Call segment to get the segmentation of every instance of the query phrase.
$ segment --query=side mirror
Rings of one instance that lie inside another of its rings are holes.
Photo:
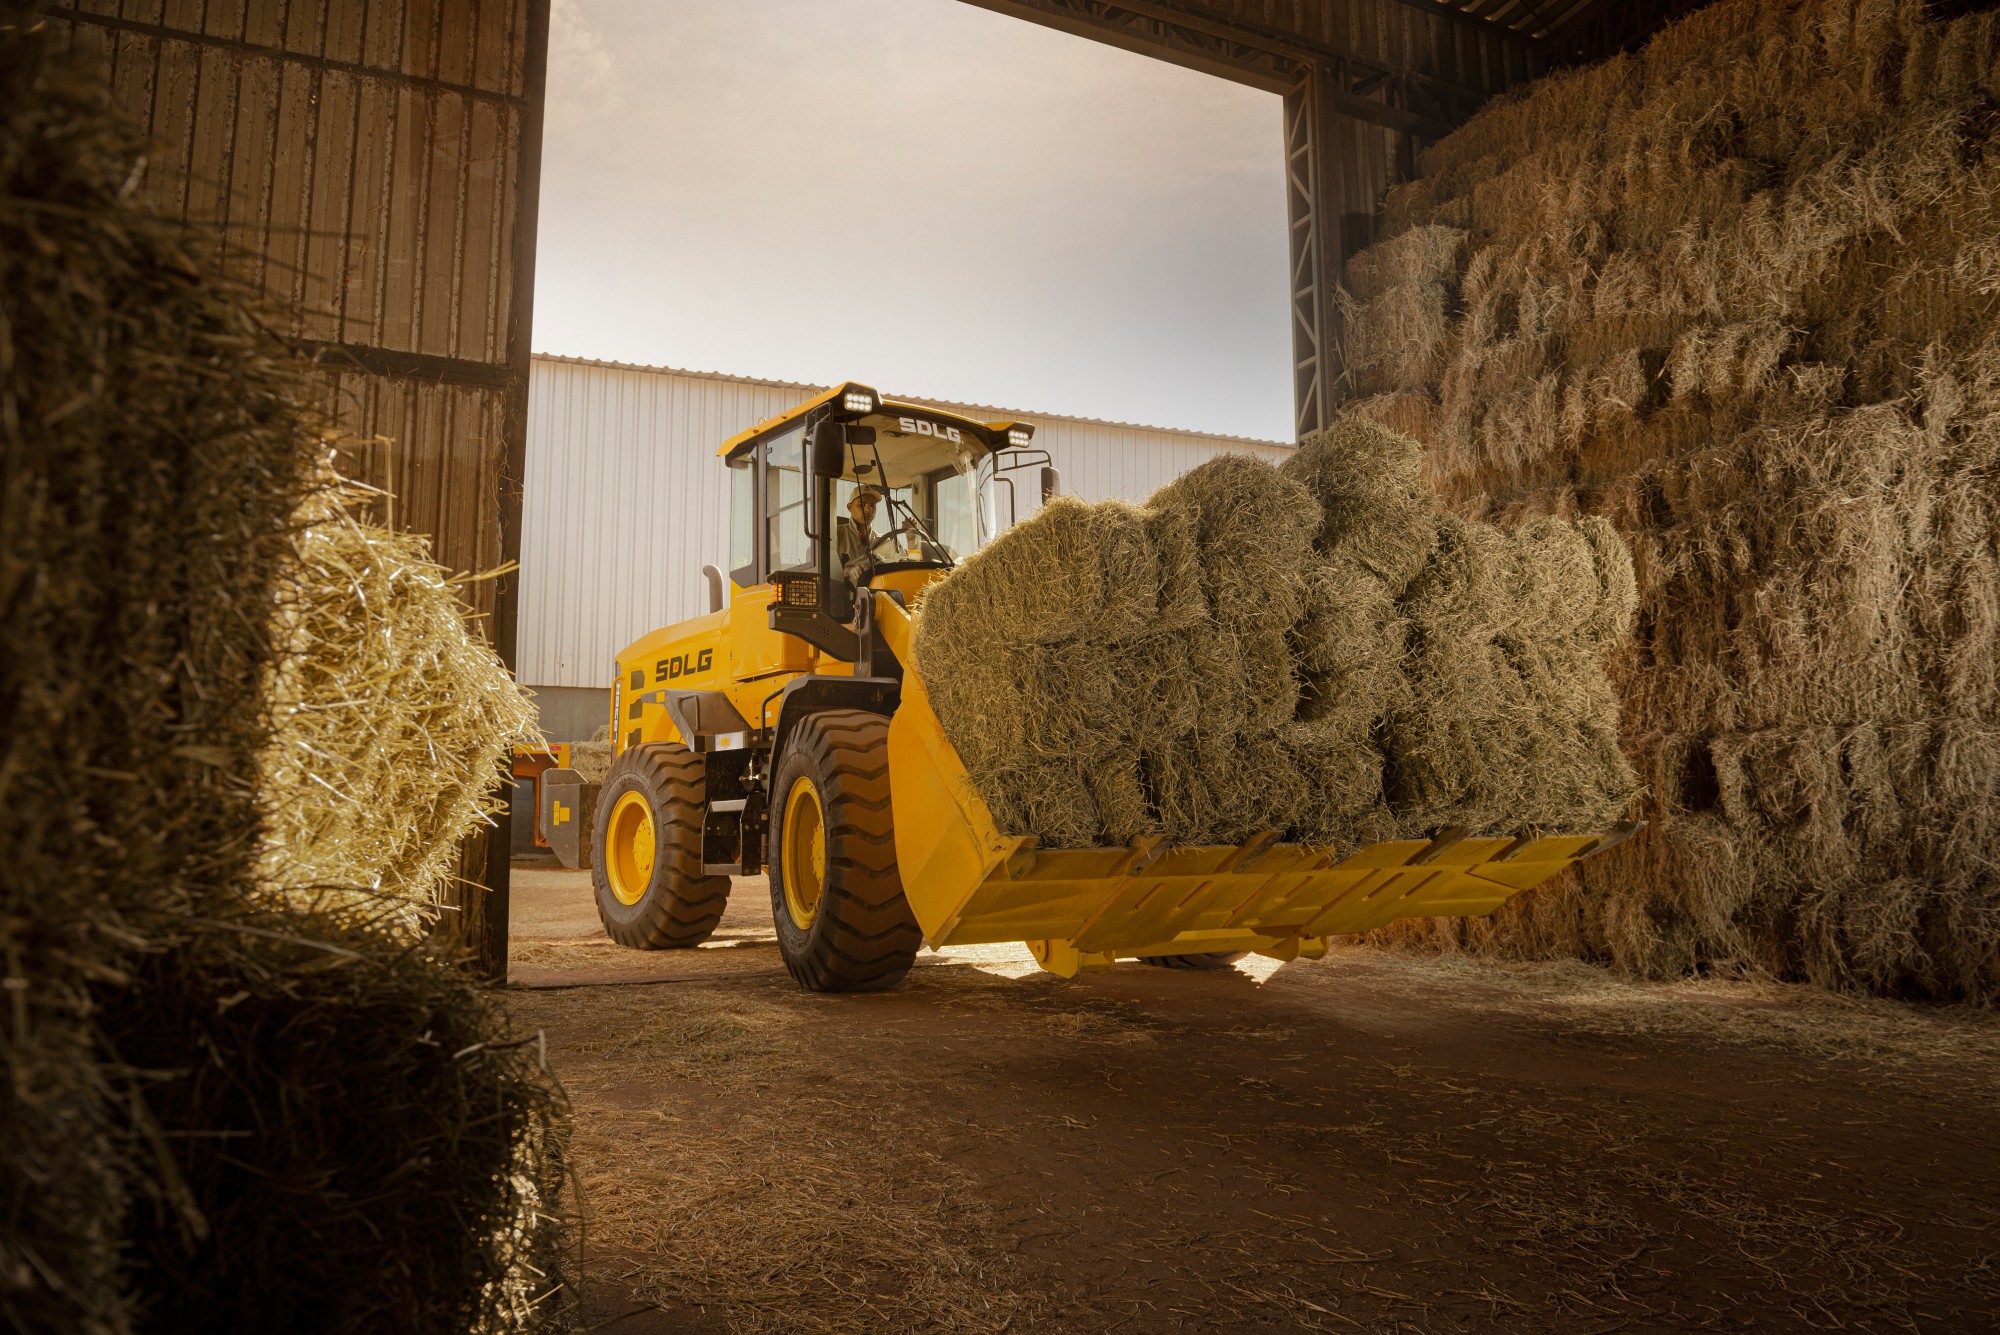
[[[1058,469],[1052,465],[1044,465],[1041,470],[1041,483],[1040,490],[1042,502],[1047,502],[1060,494],[1060,474]]]
[[[821,421],[815,429],[812,439],[811,460],[813,473],[823,477],[839,477],[846,471],[847,455],[844,424],[829,419]]]

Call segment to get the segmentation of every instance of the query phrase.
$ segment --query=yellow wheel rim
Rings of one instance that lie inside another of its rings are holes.
[[[815,918],[823,892],[827,857],[822,803],[814,783],[803,776],[795,781],[787,796],[782,825],[781,866],[785,902],[792,921],[800,930],[809,929]]]
[[[650,803],[641,791],[628,791],[617,800],[608,823],[605,857],[610,887],[617,901],[628,906],[637,904],[644,896],[651,882],[656,850],[656,833]]]

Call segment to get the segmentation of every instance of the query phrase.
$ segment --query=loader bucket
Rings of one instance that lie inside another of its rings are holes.
[[[1117,958],[1247,950],[1284,959],[1323,955],[1329,936],[1366,931],[1404,918],[1485,915],[1582,858],[1629,838],[1637,824],[1599,833],[1467,837],[1450,830],[1433,839],[1382,842],[1350,850],[1280,842],[1274,830],[1237,845],[1168,848],[1154,835],[1121,847],[1040,849],[1034,836],[1001,832],[932,710],[918,672],[909,667],[888,739],[896,850],[905,896],[930,946],[1024,941],[1044,968],[1065,976],[1108,965]],[[906,666],[914,623],[901,607],[878,594],[876,615],[891,649]]]

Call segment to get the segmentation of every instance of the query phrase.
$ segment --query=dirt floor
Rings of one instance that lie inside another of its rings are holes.
[[[599,1329],[627,1335],[673,1332],[1379,1331],[1994,1330],[2000,1306],[2000,1018],[1837,999],[1799,988],[1747,983],[1634,984],[1581,965],[1519,967],[1340,948],[1318,963],[1251,960],[1229,974],[1181,973],[1135,964],[1068,982],[1038,972],[1018,946],[930,952],[896,992],[824,997],[798,991],[778,960],[763,880],[739,880],[723,929],[700,951],[643,953],[617,949],[598,931],[586,873],[515,871],[513,1009],[538,1029],[575,1104],[588,1308]]]

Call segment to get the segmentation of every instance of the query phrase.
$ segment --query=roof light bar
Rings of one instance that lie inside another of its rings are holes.
[[[1015,447],[1025,446],[1029,444],[1033,436],[1033,428],[1025,426],[1013,426],[1008,429],[1007,436],[1008,445]]]

